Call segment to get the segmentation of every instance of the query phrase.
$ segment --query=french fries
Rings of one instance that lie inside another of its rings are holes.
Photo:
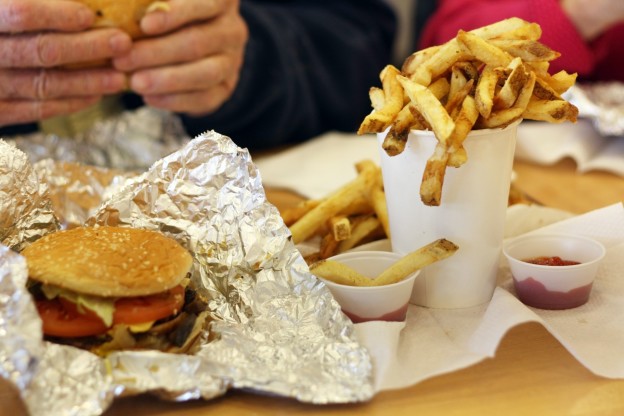
[[[468,156],[462,144],[470,130],[484,128],[502,128],[518,120],[528,119],[559,123],[566,121],[576,122],[579,110],[560,96],[575,83],[576,75],[561,71],[553,75],[548,74],[550,62],[561,55],[539,41],[542,33],[540,26],[517,18],[511,18],[470,31],[458,31],[457,36],[446,43],[415,52],[404,61],[400,71],[390,64],[380,73],[383,89],[376,88],[369,93],[373,110],[361,123],[358,134],[387,132],[382,147],[390,157],[403,152],[410,130],[431,130],[439,142],[424,171],[420,189],[423,204],[440,205],[444,174],[447,166],[458,167],[467,161]]]
[[[402,258],[396,263],[388,268],[373,280],[374,285],[385,285],[399,282],[411,274],[429,265],[449,257],[455,253],[459,248],[455,243],[445,239],[439,239],[408,254]]]
[[[380,166],[369,160],[363,160],[354,165],[358,177],[324,198],[305,200],[280,212],[285,223],[290,229],[293,240],[296,244],[315,238],[320,239],[318,251],[305,257],[309,264],[315,261],[327,258],[367,242],[390,237],[390,231],[388,213]]]
[[[429,265],[449,257],[455,253],[460,247],[445,239],[439,239],[404,256],[394,264],[375,277],[368,277],[363,275],[352,268],[337,261],[331,260],[321,260],[314,263],[310,266],[310,270],[314,275],[339,284],[353,286],[369,287],[374,286],[382,286],[397,283],[419,270]]]
[[[346,215],[356,207],[360,211],[364,210],[361,204],[366,204],[368,212],[373,212],[374,208],[369,203],[369,193],[381,183],[381,170],[377,165],[370,161],[364,161],[357,164],[358,176],[353,180],[345,185],[334,193],[323,199],[308,210],[299,218],[290,225],[290,229],[294,244],[302,242],[308,239],[320,230],[326,227],[327,223],[333,218],[340,215]],[[288,217],[293,215],[289,210],[281,214]]]

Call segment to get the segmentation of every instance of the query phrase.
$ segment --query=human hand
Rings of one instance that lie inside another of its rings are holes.
[[[141,95],[148,105],[172,111],[198,115],[210,113],[222,105],[232,94],[238,81],[248,34],[247,26],[239,13],[239,0],[169,0],[170,10],[148,13],[141,22],[141,28],[149,37],[135,42],[129,54],[113,59],[114,68],[131,73],[129,85],[132,90]]]
[[[0,126],[37,121],[57,115],[72,113],[95,103],[105,94],[120,92],[125,89],[126,81],[124,74],[111,68],[77,70],[63,69],[58,67],[86,61],[109,59],[118,54],[127,52],[132,45],[128,35],[116,29],[88,30],[95,18],[94,13],[85,6],[72,1],[58,0],[0,0]]]
[[[589,41],[599,36],[606,30],[613,25],[624,21],[624,1],[620,0],[561,0],[561,7],[576,27],[583,38]]]

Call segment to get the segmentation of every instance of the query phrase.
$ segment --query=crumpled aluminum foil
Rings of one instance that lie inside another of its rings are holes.
[[[589,84],[577,84],[572,87],[565,93],[565,97],[573,104],[579,108],[579,116],[591,119],[595,127],[600,134],[604,136],[624,136],[624,83],[618,82],[598,82]]]
[[[371,359],[366,349],[357,343],[351,323],[344,315],[326,287],[312,275],[290,238],[290,234],[275,207],[266,201],[260,175],[247,151],[239,148],[227,137],[209,131],[191,141],[178,151],[156,162],[147,172],[129,179],[106,199],[89,220],[89,224],[111,224],[159,230],[186,246],[194,257],[192,281],[209,298],[211,341],[204,335],[200,350],[195,355],[176,355],[150,351],[118,352],[101,359],[85,351],[41,341],[40,321],[24,286],[27,274],[23,258],[11,250],[0,248],[0,374],[15,384],[32,415],[100,415],[117,396],[149,392],[170,400],[209,399],[222,395],[230,388],[242,388],[294,398],[304,402],[320,404],[365,401],[373,396]]]
[[[49,158],[57,161],[76,162],[88,165],[126,170],[145,170],[155,161],[177,150],[190,140],[180,120],[175,114],[149,107],[142,107],[133,111],[126,111],[96,122],[87,130],[73,137],[60,137],[56,135],[39,132],[21,136],[3,137],[14,144],[28,155],[32,163]]]
[[[36,172],[30,164],[26,155],[18,150],[12,145],[0,139],[0,243],[13,249],[19,251],[28,244],[50,232],[58,230],[59,224],[49,197],[49,190],[47,184],[39,180]]]

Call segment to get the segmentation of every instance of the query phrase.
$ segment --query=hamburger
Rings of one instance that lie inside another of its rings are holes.
[[[96,19],[94,27],[116,27],[121,29],[128,33],[133,40],[145,36],[140,27],[140,21],[145,14],[151,11],[158,10],[169,11],[169,6],[166,1],[144,0],[73,0],[84,4],[93,10],[96,15]]]
[[[146,36],[140,27],[140,21],[146,13],[157,10],[169,11],[169,6],[167,1],[146,0],[71,0],[84,4],[94,11],[96,17],[93,28],[118,28],[128,33],[133,40]],[[72,69],[82,69],[95,67],[106,66],[110,64],[110,60],[106,59],[93,61],[81,62],[62,66],[65,68]]]
[[[46,235],[23,250],[22,254],[26,259],[29,272],[29,289],[34,298],[36,308],[42,320],[44,337],[49,341],[76,346],[103,356],[113,350],[154,349],[166,352],[189,352],[197,342],[207,320],[206,304],[189,284],[189,272],[192,266],[192,256],[180,244],[156,231],[117,227],[97,226],[76,228]]]

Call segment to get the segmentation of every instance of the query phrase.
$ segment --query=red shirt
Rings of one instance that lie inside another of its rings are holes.
[[[560,6],[558,0],[438,0],[438,8],[427,22],[420,40],[420,48],[443,43],[454,37],[459,29],[470,30],[514,16],[540,25],[543,33],[540,42],[561,53],[560,57],[551,63],[551,74],[563,69],[571,73],[579,73],[579,80],[615,80],[624,81],[624,23],[613,26],[596,39],[588,43],[584,41]]]

